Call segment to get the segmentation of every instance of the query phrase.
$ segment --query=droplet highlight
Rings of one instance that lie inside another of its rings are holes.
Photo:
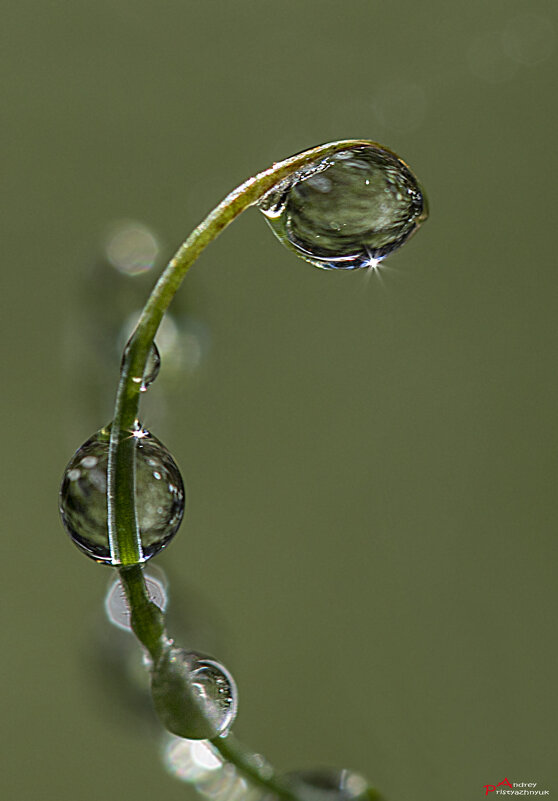
[[[277,237],[298,255],[319,268],[351,270],[373,266],[406,242],[428,215],[426,196],[414,174],[399,157],[386,148],[372,143],[356,145],[308,166],[278,184],[261,199],[259,207]]]
[[[61,517],[65,528],[73,541],[82,552],[99,563],[113,564],[110,550],[107,523],[107,474],[110,428],[106,427],[98,431],[78,449],[68,464],[64,473],[59,496]],[[180,472],[172,456],[163,444],[148,431],[140,427],[130,434],[135,444],[135,472],[136,508],[144,562],[166,547],[177,531],[183,518],[185,503],[185,490]]]
[[[231,675],[223,665],[215,660],[180,648],[172,647],[165,652],[154,667],[152,677],[152,694],[155,706],[160,718],[167,730],[178,736],[194,740],[210,739],[219,736],[226,736],[237,714],[238,696],[236,685]]]

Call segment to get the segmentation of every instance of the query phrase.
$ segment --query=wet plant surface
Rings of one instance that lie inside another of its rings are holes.
[[[159,730],[132,635],[108,624],[102,607],[111,569],[82,558],[60,527],[56,496],[63,467],[77,447],[111,419],[120,359],[144,299],[179,241],[233,185],[282,156],[340,136],[360,136],[389,145],[410,164],[427,189],[433,218],[405,245],[369,271],[317,270],[282,249],[253,210],[208,248],[169,310],[168,325],[156,336],[163,363],[158,378],[142,397],[142,425],[166,445],[185,478],[188,504],[182,528],[155,561],[169,577],[167,613],[178,643],[196,653],[218,655],[239,684],[240,704],[234,731],[284,770],[348,767],[379,785],[388,799],[472,797],[505,777],[556,785],[554,633],[556,538],[556,277],[552,214],[555,137],[556,7],[546,2],[464,6],[354,3],[342,15],[334,2],[251,4],[181,4],[45,5],[29,0],[3,9],[3,87],[3,355],[5,616],[3,732],[9,745],[3,779],[8,797],[74,799],[113,797],[195,799],[196,792],[161,768]],[[346,681],[348,664],[358,666],[363,685],[357,693]],[[198,743],[195,764],[208,758]]]

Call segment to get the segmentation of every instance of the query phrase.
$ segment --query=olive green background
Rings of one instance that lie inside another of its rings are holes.
[[[173,451],[188,484],[189,506],[183,527],[159,562],[170,576],[172,610],[232,670],[241,691],[236,734],[284,770],[329,765],[362,771],[392,801],[472,801],[505,777],[558,793],[556,754],[557,595],[556,248],[556,5],[550,0],[448,2],[135,0],[1,2],[2,166],[2,488],[3,530],[1,784],[6,799],[194,799],[193,790],[164,773],[156,733],[108,679],[119,672],[106,656],[102,601],[110,571],[84,558],[69,542],[58,519],[57,494],[61,473],[73,450],[109,419],[118,366],[113,335],[154,280],[119,278],[101,261],[105,229],[121,217],[140,220],[163,242],[160,267],[200,218],[234,186],[273,161],[328,140],[361,136],[382,142],[405,158],[427,188],[432,218],[377,275],[320,272],[281,248],[256,211],[249,211],[209,248],[187,279],[179,304],[202,327],[203,358],[199,368],[181,379],[162,370],[143,422]],[[542,20],[540,54],[533,42],[525,12]]]

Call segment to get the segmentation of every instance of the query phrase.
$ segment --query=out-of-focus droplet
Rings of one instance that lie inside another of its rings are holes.
[[[300,257],[323,269],[354,269],[373,266],[404,243],[428,215],[426,198],[417,180],[405,163],[387,148],[372,143],[356,145],[309,166],[277,184],[258,204],[277,237]]]
[[[172,774],[183,781],[194,783],[203,778],[208,774],[218,770],[223,766],[224,762],[218,752],[208,743],[198,740],[193,741],[173,736],[165,743],[163,756],[166,767]]]
[[[510,58],[521,64],[533,66],[549,58],[555,48],[555,33],[550,19],[541,15],[530,13],[525,13],[516,16],[509,20],[504,28],[502,35],[502,41],[503,49]]]
[[[159,246],[156,238],[150,230],[137,222],[123,221],[116,224],[107,238],[105,248],[108,261],[121,273],[131,276],[139,275],[148,271],[154,266],[159,252]]]
[[[156,379],[159,373],[161,364],[161,357],[157,346],[155,342],[153,342],[150,349],[146,363],[143,376],[132,376],[132,381],[137,384],[141,384],[140,389],[141,392],[145,392]],[[126,348],[122,358],[122,364],[126,356]]]
[[[108,427],[98,431],[77,450],[65,470],[59,496],[62,521],[73,542],[88,556],[100,563],[114,564],[110,550],[107,523],[107,472],[110,432]],[[170,541],[178,529],[182,520],[185,506],[185,493],[181,474],[171,455],[162,443],[148,431],[139,427],[129,435],[135,439],[135,474],[137,516],[144,561],[159,553]]]
[[[321,769],[296,771],[286,774],[284,778],[289,780],[297,794],[306,801],[367,801],[371,797],[367,781],[361,776],[349,770]],[[264,794],[261,801],[276,801],[278,796],[271,794]]]
[[[196,740],[208,739],[227,734],[236,716],[238,703],[236,685],[233,678],[223,665],[217,661],[183,649],[174,647],[166,651],[154,667],[152,677],[152,694],[156,710],[167,730],[180,737]]]
[[[105,599],[105,609],[107,616],[111,623],[122,630],[131,631],[130,614],[130,608],[125,593],[119,578],[112,581]],[[157,571],[157,575],[153,575],[150,567],[150,573],[144,576],[148,596],[152,602],[164,612],[166,609],[168,599],[164,581],[162,577],[162,571]]]
[[[199,794],[214,801],[260,801],[262,792],[239,776],[233,765],[224,762],[221,756],[208,742],[197,740],[189,740],[171,736],[164,744],[163,753],[164,764],[171,775],[180,780],[194,786]]]
[[[500,32],[492,31],[483,31],[473,39],[468,49],[467,57],[469,69],[473,75],[490,84],[499,84],[510,80],[516,73],[518,65],[512,61],[504,51],[502,45],[502,38]]]

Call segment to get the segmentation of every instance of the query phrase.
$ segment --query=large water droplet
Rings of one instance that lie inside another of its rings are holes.
[[[371,143],[356,145],[310,165],[276,185],[259,203],[259,207],[266,217],[273,231],[284,244],[312,264],[323,269],[355,269],[372,266],[403,244],[428,216],[426,198],[417,180],[405,163],[389,150]]]
[[[306,801],[368,801],[376,796],[374,791],[370,789],[366,780],[360,775],[348,770],[321,769],[317,770],[306,770],[289,772],[285,777],[296,791],[298,796]],[[278,801],[278,796],[271,794],[266,794],[261,801]]]
[[[152,678],[152,693],[156,709],[166,728],[173,734],[190,739],[208,739],[218,736],[225,736],[234,722],[237,711],[237,689],[233,678],[223,665],[213,659],[179,648],[170,648],[161,658],[154,668]]]
[[[150,349],[144,369],[143,376],[132,376],[131,380],[137,384],[141,384],[140,389],[141,392],[145,392],[156,379],[159,373],[161,364],[161,359],[159,351],[155,342],[153,342]],[[122,359],[121,368],[125,360],[127,353],[127,348],[125,348]]]
[[[107,527],[107,471],[110,431],[108,427],[98,431],[78,449],[67,466],[63,478],[60,493],[60,512],[64,526],[75,544],[86,554],[98,562],[112,564]],[[135,439],[136,508],[144,561],[152,557],[168,544],[178,529],[183,517],[185,502],[185,492],[180,472],[171,455],[162,443],[148,431],[140,427],[129,435]]]

